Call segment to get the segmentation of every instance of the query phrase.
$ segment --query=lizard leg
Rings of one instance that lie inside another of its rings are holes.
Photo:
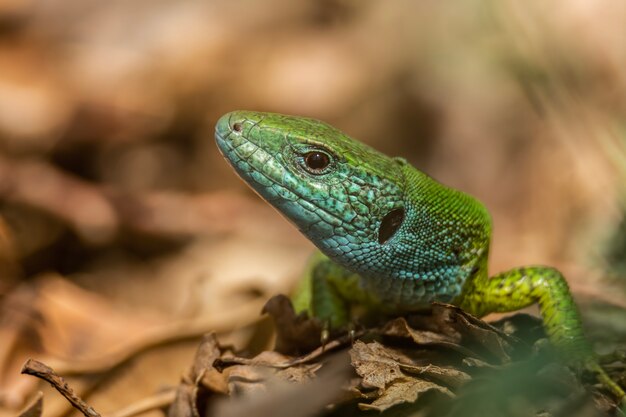
[[[337,287],[336,282],[348,275],[347,271],[331,261],[320,252],[316,252],[310,260],[303,277],[292,298],[295,309],[297,313],[305,311],[311,316],[321,320],[328,332],[328,327],[336,329],[347,324],[350,318],[350,306]]]
[[[459,304],[461,308],[480,317],[492,312],[510,312],[537,303],[539,306],[545,330],[551,342],[565,357],[566,361],[581,364],[595,374],[600,382],[621,399],[625,398],[624,390],[611,379],[600,366],[590,345],[584,337],[580,315],[564,278],[558,270],[548,267],[534,266],[513,269],[499,274],[489,279],[477,279],[469,289],[461,295]]]

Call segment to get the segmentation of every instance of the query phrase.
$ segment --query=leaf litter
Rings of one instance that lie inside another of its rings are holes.
[[[287,297],[279,295],[268,301],[263,311],[271,316],[276,326],[275,348],[249,356],[221,343],[215,333],[205,334],[189,370],[171,396],[166,395],[154,400],[161,406],[168,405],[168,417],[242,416],[251,414],[257,416],[347,416],[375,412],[391,416],[430,416],[563,415],[584,416],[619,413],[614,400],[591,385],[594,380],[577,375],[558,361],[542,333],[540,320],[521,313],[489,324],[466,313],[456,306],[434,303],[431,311],[394,318],[349,332],[337,332],[334,338],[320,345],[322,327],[318,320],[296,313]],[[624,372],[624,367],[616,366],[608,369],[617,381]]]
[[[568,409],[568,415],[597,415],[600,411],[610,413],[616,410],[615,401],[592,387],[593,397],[582,386],[592,381],[583,379],[558,362],[543,335],[539,319],[521,313],[490,324],[478,319],[451,305],[435,304],[430,312],[392,319],[379,325],[360,329],[352,334],[340,333],[338,337],[320,346],[321,325],[315,320],[295,313],[286,296],[275,296],[264,308],[277,323],[276,350],[263,352],[250,358],[239,356],[230,349],[222,348],[214,335],[206,336],[198,352],[212,352],[207,356],[198,355],[189,377],[183,380],[202,390],[205,400],[179,396],[170,410],[169,417],[244,415],[244,410],[256,410],[255,415],[358,415],[373,410],[391,415],[504,415],[514,410],[514,415],[557,415]],[[203,410],[194,407],[197,403],[214,405]],[[181,407],[180,402],[191,401],[187,407]],[[581,405],[572,410],[571,404]],[[235,405],[244,400],[246,405]]]

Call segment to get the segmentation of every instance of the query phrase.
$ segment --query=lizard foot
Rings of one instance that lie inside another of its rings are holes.
[[[584,367],[587,371],[592,372],[600,383],[618,399],[621,407],[626,407],[626,394],[623,388],[614,381],[599,364],[597,360],[593,359],[585,361]]]

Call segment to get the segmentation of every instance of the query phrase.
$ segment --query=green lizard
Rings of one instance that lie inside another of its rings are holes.
[[[490,215],[481,203],[468,195],[442,185],[399,158],[391,158],[349,137],[331,126],[317,120],[269,113],[235,111],[222,116],[216,126],[216,140],[219,149],[241,178],[292,222],[320,251],[312,259],[299,289],[293,298],[296,311],[306,311],[335,327],[345,326],[350,319],[350,306],[355,303],[393,313],[399,313],[427,308],[433,301],[450,302],[479,317],[492,312],[509,312],[538,302],[548,338],[568,361],[591,370],[606,387],[622,400],[625,392],[603,371],[582,331],[580,316],[564,278],[556,269],[542,266],[520,267],[489,277],[487,269],[491,231]]]

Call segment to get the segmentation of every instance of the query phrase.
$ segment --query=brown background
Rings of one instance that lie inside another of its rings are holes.
[[[5,0],[0,2],[0,297],[0,415],[14,415],[36,388],[34,379],[16,374],[26,356],[39,357],[65,371],[85,362],[88,369],[73,380],[99,411],[108,413],[177,382],[189,365],[197,342],[183,332],[202,319],[200,329],[217,328],[224,339],[243,347],[251,342],[261,304],[269,295],[290,290],[313,247],[247,189],[219,156],[212,137],[213,125],[222,113],[236,109],[272,111],[320,118],[390,155],[400,155],[442,182],[477,196],[491,210],[495,226],[491,262],[493,272],[522,264],[543,263],[562,268],[581,302],[591,334],[624,334],[623,319],[593,308],[594,302],[613,305],[623,315],[625,235],[621,231],[626,161],[626,4],[609,0],[543,1],[386,1],[340,0],[84,1]],[[111,352],[146,342],[149,331],[180,322],[180,341],[145,350],[105,375],[94,371]],[[61,416],[67,408],[63,401],[48,394],[45,415]],[[614,327],[610,332],[601,328],[609,321]]]

